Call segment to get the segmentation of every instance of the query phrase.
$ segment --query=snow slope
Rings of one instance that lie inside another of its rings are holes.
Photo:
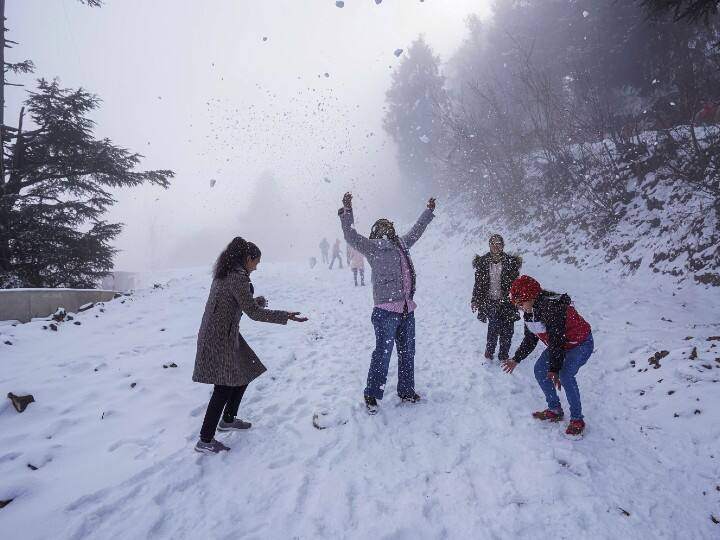
[[[418,273],[416,382],[425,400],[417,405],[401,404],[395,395],[396,364],[393,358],[387,393],[377,417],[368,416],[360,403],[373,341],[370,288],[354,288],[349,271],[263,266],[253,277],[257,293],[267,295],[273,308],[303,310],[312,320],[282,327],[243,320],[243,332],[270,370],[249,388],[239,413],[254,424],[248,432],[218,435],[233,451],[218,457],[192,452],[211,388],[191,382],[196,334],[210,282],[207,269],[164,277],[162,288],[149,288],[78,315],[54,332],[42,329],[42,322],[0,327],[0,392],[32,393],[37,401],[19,415],[5,398],[0,404],[0,500],[15,499],[0,510],[0,539],[18,535],[28,539],[200,538],[301,539],[377,538],[381,539],[720,538],[720,508],[720,339],[720,291],[695,286],[676,290],[661,277],[616,278],[598,269],[583,270],[526,256],[523,271],[539,278],[546,287],[569,292],[594,329],[596,351],[579,375],[588,430],[582,441],[566,439],[563,425],[539,425],[529,413],[545,406],[531,369],[539,349],[510,376],[481,359],[486,329],[469,312],[473,252],[484,248],[487,235],[447,238],[443,231],[450,221],[441,214],[413,251]],[[663,349],[669,351],[655,366],[647,360]],[[523,335],[517,324],[514,347]]]

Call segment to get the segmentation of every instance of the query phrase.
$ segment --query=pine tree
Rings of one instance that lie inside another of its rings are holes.
[[[174,172],[168,170],[136,171],[142,156],[115,145],[108,139],[96,139],[93,134],[94,122],[87,117],[99,104],[98,97],[82,89],[62,89],[57,81],[49,82],[40,78],[36,91],[31,92],[20,112],[17,128],[4,125],[4,114],[0,119],[0,142],[3,152],[0,168],[0,288],[25,286],[34,287],[91,287],[112,268],[113,249],[110,242],[121,232],[122,225],[105,222],[103,215],[115,201],[109,189],[134,186],[146,183],[167,187]],[[28,60],[13,64],[4,61],[4,48],[10,43],[2,32],[2,61],[6,72],[31,72],[34,66]],[[90,6],[100,6],[101,0],[80,0]],[[4,16],[4,0],[0,0],[0,15]],[[23,127],[29,118],[32,127],[28,130]],[[0,96],[0,104],[4,105],[4,91]]]
[[[414,182],[427,186],[436,181],[438,148],[443,144],[442,110],[446,105],[447,99],[444,89],[444,78],[440,72],[440,60],[421,36],[409,48],[398,69],[393,75],[392,85],[386,95],[387,111],[384,121],[384,128],[394,139],[398,147],[400,165],[404,174]]]

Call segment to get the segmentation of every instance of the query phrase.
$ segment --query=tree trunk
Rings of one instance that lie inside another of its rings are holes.
[[[0,185],[0,272],[9,272],[12,268],[10,244],[11,233],[10,230],[10,214],[20,190],[20,170],[23,153],[23,145],[22,126],[24,115],[24,107],[20,110],[19,122],[19,126],[12,159],[13,163],[10,172],[10,177],[6,180],[3,175]]]
[[[9,200],[5,191],[4,134],[4,121],[5,93],[4,93],[5,81],[5,0],[0,0],[0,22],[3,24],[0,32],[0,65],[2,68],[2,80],[0,86],[0,272],[6,272],[10,270],[9,226],[10,213]]]

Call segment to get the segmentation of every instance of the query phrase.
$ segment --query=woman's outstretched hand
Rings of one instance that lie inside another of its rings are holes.
[[[305,322],[309,319],[308,318],[303,316],[302,317],[300,312],[289,312],[288,315],[288,320],[291,320],[295,322]]]
[[[436,199],[433,197],[431,197],[428,202],[426,207],[432,211],[434,211],[436,207]]]

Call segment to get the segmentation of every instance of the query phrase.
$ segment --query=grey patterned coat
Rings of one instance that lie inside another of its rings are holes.
[[[261,307],[253,296],[253,288],[248,273],[242,268],[229,274],[226,278],[213,280],[198,336],[196,360],[192,379],[196,382],[230,386],[244,386],[265,372],[266,368],[239,332],[239,324],[243,311],[253,320],[287,325],[288,313],[284,311],[269,310]]]

